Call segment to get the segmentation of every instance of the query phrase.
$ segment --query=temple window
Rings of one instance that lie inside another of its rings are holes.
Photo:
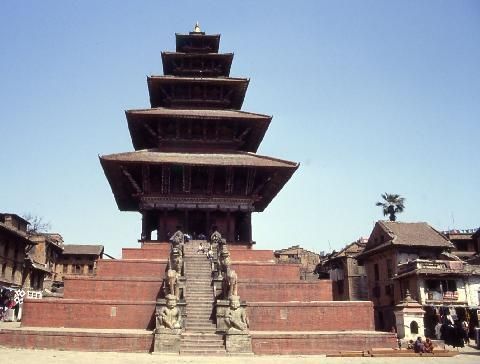
[[[410,324],[410,330],[411,334],[418,334],[419,331],[418,324],[416,321],[412,321]]]

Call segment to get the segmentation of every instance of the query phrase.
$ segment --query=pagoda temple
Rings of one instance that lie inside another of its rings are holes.
[[[100,161],[111,187],[119,209],[123,211],[139,211],[142,215],[141,247],[123,247],[121,259],[99,259],[93,276],[65,275],[63,297],[29,298],[24,300],[21,326],[0,328],[1,346],[70,350],[148,352],[188,355],[285,354],[321,354],[397,347],[396,334],[374,331],[373,304],[369,301],[333,301],[331,280],[325,279],[306,280],[297,262],[276,262],[273,250],[252,249],[251,213],[263,211],[298,168],[299,164],[255,154],[271,121],[271,116],[240,111],[249,80],[228,77],[234,54],[218,54],[220,35],[205,35],[197,26],[191,34],[176,34],[176,52],[162,52],[164,75],[147,77],[151,108],[144,110],[128,110],[126,115],[135,151],[101,156]],[[189,233],[197,238],[185,243],[184,233]],[[206,254],[199,254],[201,244],[209,247]]]
[[[271,121],[271,116],[241,111],[249,79],[229,77],[233,53],[218,53],[220,35],[207,35],[197,27],[188,34],[176,34],[176,52],[162,52],[164,76],[151,76],[147,78],[151,109],[125,111],[135,151],[101,156],[100,160],[113,192],[119,209],[123,211],[139,211],[142,215],[142,230],[141,241],[152,241],[152,232],[156,231],[156,240],[167,241],[178,225],[191,235],[208,235],[215,225],[228,241],[246,244],[252,244],[251,213],[263,211],[293,174],[298,167],[296,163],[255,154]]]

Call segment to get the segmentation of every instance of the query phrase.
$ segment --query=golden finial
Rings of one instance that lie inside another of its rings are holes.
[[[197,21],[195,25],[194,30],[193,32],[196,33],[201,33],[201,31],[198,21]]]

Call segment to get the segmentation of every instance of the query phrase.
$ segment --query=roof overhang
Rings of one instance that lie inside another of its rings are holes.
[[[129,110],[125,111],[129,129],[134,147],[137,150],[158,147],[159,139],[158,129],[172,121],[189,123],[211,124],[220,122],[224,125],[241,125],[251,130],[245,139],[245,144],[240,146],[240,150],[252,152],[256,152],[270,124],[272,117],[267,115],[245,112],[237,110],[223,110],[199,109],[195,110],[187,109],[159,108],[136,110]],[[202,140],[192,140],[184,141],[191,144],[196,143],[205,143],[208,141]],[[219,141],[214,140],[218,145]],[[177,145],[180,141],[176,141]]]
[[[247,88],[249,83],[249,79],[243,78],[210,78],[188,77],[166,76],[148,76],[147,80],[150,97],[151,107],[175,107],[182,108],[186,107],[191,108],[199,107],[203,108],[224,109],[240,109],[243,103]],[[186,96],[177,95],[180,89],[189,86],[193,88],[198,87],[198,95],[193,94]],[[215,90],[211,92],[206,90]]]
[[[125,211],[140,211],[141,198],[147,196],[141,189],[141,183],[137,181],[137,191],[132,191],[127,170],[139,169],[143,166],[167,165],[190,166],[248,168],[254,168],[269,176],[262,186],[261,193],[254,198],[253,211],[263,211],[291,177],[298,167],[298,163],[267,157],[245,152],[227,153],[168,153],[155,150],[141,150],[139,151],[100,156],[100,162],[111,187],[119,209]],[[226,200],[238,198],[238,196],[223,196]],[[189,197],[188,193],[182,197]]]

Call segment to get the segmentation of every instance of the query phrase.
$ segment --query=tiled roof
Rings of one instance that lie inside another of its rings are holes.
[[[233,110],[211,109],[179,109],[159,107],[158,108],[142,109],[126,110],[126,115],[146,115],[185,118],[216,118],[223,119],[227,118],[238,119],[271,119],[271,116],[243,111]]]
[[[422,222],[409,223],[405,222],[378,221],[370,237],[365,249],[360,255],[363,257],[384,249],[390,246],[406,246],[440,248],[454,248],[454,246],[446,237],[426,223]],[[373,238],[374,233],[377,228],[379,228],[387,235],[388,239],[383,242],[376,242]]]
[[[130,152],[106,155],[100,157],[101,160],[105,162],[113,161],[145,163],[152,164],[169,164],[192,165],[230,166],[247,167],[265,167],[288,168],[298,168],[298,163],[287,161],[246,152],[222,153],[177,153],[161,152],[156,149],[148,149]]]
[[[65,255],[94,255],[98,256],[102,253],[104,249],[104,245],[87,245],[67,244],[69,245],[64,245],[64,250],[62,254]]]
[[[6,231],[17,236],[17,237],[22,239],[26,241],[28,241],[28,243],[32,244],[32,242],[27,234],[17,229],[15,229],[5,224],[0,222],[0,230]]]
[[[452,243],[444,236],[425,222],[408,223],[404,222],[380,221],[377,223],[383,227],[384,231],[388,233],[392,238],[391,243],[395,245],[420,246],[442,247],[449,248],[453,247]]]

